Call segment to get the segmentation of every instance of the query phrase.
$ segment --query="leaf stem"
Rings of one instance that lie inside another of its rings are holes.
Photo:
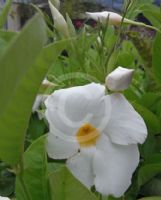
[[[131,20],[126,19],[125,18],[124,23],[133,25],[140,26],[154,30],[160,33],[161,35],[161,30],[160,30],[157,28],[153,26],[145,24],[145,23],[133,21]]]

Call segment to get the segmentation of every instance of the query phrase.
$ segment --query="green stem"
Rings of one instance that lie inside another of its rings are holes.
[[[154,30],[160,33],[161,35],[161,30],[160,30],[157,28],[153,26],[151,26],[141,22],[132,21],[132,20],[125,19],[124,22],[125,24],[129,24],[133,25],[140,26]]]

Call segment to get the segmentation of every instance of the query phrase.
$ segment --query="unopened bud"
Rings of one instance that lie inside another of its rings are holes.
[[[124,67],[119,67],[117,68],[106,77],[106,86],[112,91],[121,91],[127,89],[131,83],[133,75],[134,70],[132,69],[122,68]]]

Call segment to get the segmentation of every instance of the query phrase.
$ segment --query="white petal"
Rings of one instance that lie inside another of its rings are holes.
[[[80,153],[74,156],[69,159],[68,158],[67,165],[68,168],[74,176],[87,187],[90,188],[93,184],[94,186],[94,177],[92,165],[93,163],[93,157],[95,152],[95,148],[83,148],[85,149],[81,149]]]
[[[96,21],[100,21],[101,23],[106,24],[108,19],[109,19],[109,24],[116,25],[117,25],[121,24],[122,18],[123,17],[118,14],[113,12],[102,11],[104,12],[93,12],[95,13],[86,12],[86,15],[90,18]]]
[[[131,181],[132,175],[138,165],[139,161],[139,153],[137,145],[132,145],[126,146],[118,145],[111,143],[109,139],[105,135],[101,137],[101,138],[97,143],[93,166],[94,166],[95,180],[95,186],[97,191],[104,195],[112,195],[116,197],[119,197],[123,195],[126,190],[127,190],[131,183]]]
[[[93,109],[93,116],[91,120],[90,121],[91,124],[95,127],[101,132],[103,132],[106,128],[108,125],[109,119],[110,121],[111,113],[111,100],[109,96],[110,95],[107,95],[101,98],[96,102],[98,102]]]
[[[134,70],[132,69],[128,69],[121,67],[119,67],[117,68],[107,76],[106,80],[106,84],[109,89],[113,91],[119,91],[127,89],[131,83]]]
[[[145,140],[147,136],[147,129],[145,123],[143,119],[134,109],[131,104],[127,101],[123,95],[119,94],[112,94],[111,96],[110,94],[112,106],[111,119],[110,119],[106,130],[106,134],[109,136],[112,141],[112,142],[123,145],[134,144],[138,143],[142,144]]]
[[[104,109],[101,109],[100,100],[104,97],[105,87],[99,84],[95,84],[93,83],[83,86],[74,87],[66,89],[62,89],[54,92],[45,102],[45,104],[47,108],[46,112],[46,116],[50,126],[54,126],[57,129],[67,134],[75,134],[78,129],[82,126],[82,124],[90,122],[95,116],[99,109],[99,114],[100,116],[100,111],[102,111],[104,115]],[[102,103],[103,107],[105,106],[105,103]],[[97,112],[96,111],[97,108]]]
[[[47,143],[46,145],[48,156],[54,159],[65,159],[70,157],[71,156],[72,156],[78,152],[79,146],[77,142],[78,141],[70,140],[66,140],[66,138],[62,138],[58,136],[59,134],[60,133],[55,134],[56,130],[54,131],[55,135],[51,133],[48,134]]]

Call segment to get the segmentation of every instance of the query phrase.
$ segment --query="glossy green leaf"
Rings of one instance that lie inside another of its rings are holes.
[[[8,13],[11,6],[11,0],[7,0],[3,8],[2,9],[1,11],[0,9],[0,28],[4,28],[3,27],[7,19]]]
[[[73,175],[69,172],[67,168],[63,167],[62,168],[58,170],[53,173],[49,174],[50,187],[52,198],[52,200],[84,200],[82,199],[89,200],[98,200],[96,196],[93,194],[84,186],[77,180],[73,177]]]
[[[27,150],[24,155],[24,164],[23,179],[26,185],[28,191],[33,200],[41,199],[42,200],[49,200],[48,195],[48,183],[46,173],[47,175],[47,157],[45,147],[45,142],[46,137],[44,136],[42,137],[41,137],[34,142],[32,144]],[[17,179],[16,190],[16,199],[19,200],[25,199],[21,184],[21,182],[18,175]]]

